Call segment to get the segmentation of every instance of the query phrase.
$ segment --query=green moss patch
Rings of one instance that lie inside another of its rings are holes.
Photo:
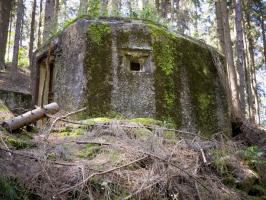
[[[188,82],[189,94],[191,102],[191,106],[192,114],[195,115],[196,122],[195,126],[200,132],[206,136],[209,136],[219,130],[217,115],[217,107],[222,105],[217,105],[216,98],[216,85],[222,86],[217,78],[218,73],[212,59],[212,55],[209,49],[185,38],[168,32],[165,28],[157,26],[148,22],[147,24],[152,35],[153,56],[154,62],[156,66],[155,77],[156,109],[157,113],[156,117],[161,120],[173,121],[176,125],[178,129],[182,124],[181,100],[181,91],[185,91],[181,83],[182,75],[181,71],[186,71]],[[219,90],[223,105],[227,105],[226,98],[223,98],[225,95],[223,90]],[[225,112],[226,114],[228,108],[224,107]]]
[[[100,145],[94,144],[87,144],[84,149],[78,152],[78,156],[81,158],[84,158],[91,159],[95,157],[96,157],[96,155],[100,153],[102,147]]]
[[[85,62],[85,72],[88,80],[87,87],[87,92],[88,96],[87,106],[89,111],[88,115],[95,116],[105,114],[111,110],[111,96],[112,84],[111,86],[112,78],[112,52],[111,48],[112,44],[112,34],[111,27],[106,23],[98,23],[89,25],[88,29],[87,38],[87,48]]]
[[[149,126],[147,125],[159,125],[159,126],[163,125],[163,122],[155,119],[149,118],[133,118],[135,119],[130,119],[129,122],[141,123],[141,124]]]
[[[9,135],[4,138],[6,139],[4,139],[7,144],[11,147],[17,150],[19,150],[23,149],[36,147],[36,145],[32,140],[32,138],[28,135],[22,135],[22,134],[18,136]]]
[[[180,95],[178,91],[180,91],[180,77],[178,76],[180,69],[180,61],[181,57],[178,53],[177,43],[174,36],[170,33],[166,32],[164,28],[156,26],[152,24],[148,24],[153,39],[152,43],[153,49],[153,57],[155,64],[157,67],[155,73],[156,107],[157,114],[156,115],[157,118],[163,121],[173,121],[177,126],[181,126],[181,115],[180,108],[181,110],[180,101]]]

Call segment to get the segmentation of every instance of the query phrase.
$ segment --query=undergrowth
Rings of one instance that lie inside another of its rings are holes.
[[[19,184],[17,180],[12,180],[12,179],[1,176],[0,177],[0,199],[5,200],[35,200],[39,199],[38,196],[34,195],[30,193],[24,188]]]

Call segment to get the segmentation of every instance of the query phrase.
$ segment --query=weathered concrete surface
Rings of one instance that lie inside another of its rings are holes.
[[[61,108],[68,111],[87,106],[89,111],[84,115],[109,115],[113,113],[118,113],[128,117],[151,117],[175,123],[177,127],[188,131],[199,132],[208,135],[225,130],[230,130],[230,113],[225,90],[223,86],[224,80],[219,79],[219,71],[225,71],[222,66],[215,66],[212,49],[193,40],[167,32],[164,28],[146,21],[110,18],[95,20],[83,18],[77,20],[42,48],[35,53],[35,61],[33,67],[33,100],[37,102],[38,92],[34,86],[38,85],[38,63],[47,56],[49,50],[53,45],[54,69],[51,89],[54,95],[52,100],[60,104]],[[219,60],[224,58],[216,53]]]

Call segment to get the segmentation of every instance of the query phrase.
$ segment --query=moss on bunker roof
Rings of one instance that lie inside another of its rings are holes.
[[[206,48],[217,53],[218,53],[223,56],[223,55],[219,50],[212,46],[204,42],[206,41],[196,39],[194,38],[177,31],[169,31],[166,26],[163,25],[153,21],[146,19],[137,18],[119,17],[104,17],[94,18],[87,15],[82,15],[75,18],[71,19],[70,19],[65,22],[62,30],[60,30],[50,37],[39,49],[40,50],[49,48],[49,44],[54,42],[52,41],[56,40],[56,38],[70,26],[75,23],[77,23],[81,20],[86,20],[92,23],[113,23],[117,22],[128,23],[140,23],[148,25],[158,29],[158,30],[163,31],[167,34],[168,34],[172,35],[173,39],[176,38],[181,38],[187,40],[200,46],[203,48]]]

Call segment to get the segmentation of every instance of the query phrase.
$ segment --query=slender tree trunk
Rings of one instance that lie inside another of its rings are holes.
[[[169,0],[162,0],[162,5],[161,3],[162,10],[162,14],[161,14],[163,18],[167,18],[166,19],[168,18],[168,14],[171,13],[171,1]]]
[[[45,15],[44,26],[43,37],[43,41],[45,41],[54,33],[55,33],[57,26],[57,22],[58,4],[59,0],[46,0],[45,7]]]
[[[224,36],[223,22],[221,10],[221,6],[219,2],[215,2],[216,19],[217,23],[217,33],[219,41],[219,50],[224,54],[225,54],[225,50],[224,43],[225,45]]]
[[[23,14],[21,22],[21,26],[20,35],[20,40],[19,45],[22,46],[23,33],[24,29],[24,22],[25,24],[24,17],[24,5],[23,7]]]
[[[248,95],[248,102],[250,113],[250,122],[253,123],[259,123],[259,111],[258,96],[256,86],[256,73],[255,68],[254,49],[253,38],[251,34],[250,14],[251,7],[250,6],[250,0],[248,0],[245,2],[245,18],[246,24],[245,22],[246,27],[245,28],[247,40],[248,61],[247,70],[247,77],[248,85],[247,90],[249,94]]]
[[[33,49],[34,43],[35,37],[34,39],[35,31],[35,23],[36,13],[36,9],[37,1],[35,0],[33,0],[32,10],[31,21],[31,28],[30,35],[29,50],[29,64],[31,65],[32,61]]]
[[[23,0],[18,0],[17,9],[17,17],[16,21],[15,36],[13,51],[12,68],[12,70],[11,68],[13,75],[11,76],[15,78],[18,64],[18,57],[21,35],[22,21],[24,9]]]
[[[59,7],[60,6],[59,3],[60,3],[59,0],[55,0],[54,16],[53,23],[53,31],[55,32],[57,29],[58,25],[58,21]]]
[[[101,0],[101,4],[100,13],[101,16],[107,16],[108,14],[108,0]]]
[[[7,43],[8,33],[9,22],[12,5],[12,0],[1,0],[0,3],[0,70],[5,68],[5,56]]]
[[[127,17],[130,17],[132,14],[132,8],[131,1],[130,0],[126,0],[125,3],[125,5],[124,5],[126,9],[127,13],[126,14]],[[148,2],[145,0],[143,1],[143,5],[147,5],[146,4],[144,4]]]
[[[260,22],[262,31],[262,37],[263,45],[264,59],[264,63],[266,64],[266,37],[265,33],[264,20],[264,15],[261,11],[260,21],[262,22]],[[266,70],[266,65],[265,67]]]
[[[160,0],[155,0],[155,4],[158,16],[159,15],[161,14],[160,6],[161,8],[160,4]]]
[[[7,51],[7,57],[8,63],[10,60],[10,51],[11,37],[12,37],[11,33],[12,31],[13,17],[12,11],[11,10],[10,18],[9,27],[8,36]]]
[[[237,76],[235,67],[234,63],[233,54],[232,44],[230,32],[229,21],[228,14],[227,5],[226,1],[222,0],[219,0],[221,11],[223,23],[224,37],[225,54],[227,63],[227,65],[229,80],[231,93],[232,105],[232,114],[233,120],[238,121],[243,119],[243,118],[240,106],[239,95],[239,91],[237,83]]]
[[[39,19],[38,32],[38,36],[37,47],[38,49],[41,45],[42,41],[41,42],[41,37],[42,33],[41,35],[42,20],[43,5],[43,0],[40,0],[39,8],[40,6],[39,15]]]
[[[246,81],[245,74],[245,57],[244,48],[243,35],[242,16],[242,4],[241,0],[235,0],[235,18],[236,34],[237,42],[236,40],[237,59],[237,66],[239,77],[239,83],[240,89],[239,87],[240,101],[240,105],[242,113],[243,118],[245,118],[246,103],[245,96]]]
[[[88,0],[80,0],[79,9],[78,13],[80,14],[78,15],[86,15],[88,12],[88,7],[89,5]]]

